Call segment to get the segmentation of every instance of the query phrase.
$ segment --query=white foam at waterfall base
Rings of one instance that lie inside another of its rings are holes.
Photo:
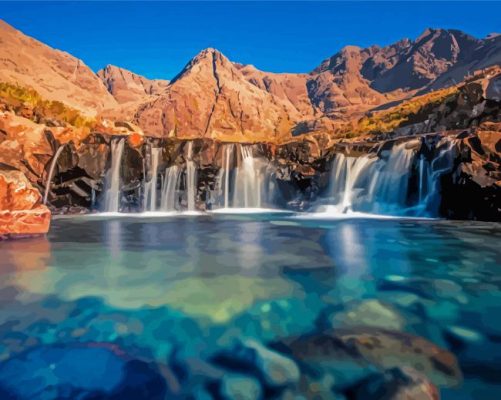
[[[105,204],[104,208],[105,212],[118,212],[120,208],[121,187],[120,170],[121,169],[123,152],[125,140],[123,138],[118,140],[112,140],[111,145],[111,167],[106,178],[107,184],[107,188],[105,194]]]

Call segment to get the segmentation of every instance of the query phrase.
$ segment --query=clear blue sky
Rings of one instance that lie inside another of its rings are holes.
[[[17,28],[51,46],[67,51],[80,58],[95,71],[108,64],[121,66],[151,78],[170,78],[177,74],[188,61],[203,48],[214,46],[234,61],[253,64],[263,70],[278,72],[308,72],[346,44],[365,46],[373,44],[386,45],[404,37],[415,38],[427,27],[439,27],[460,29],[481,38],[491,32],[501,31],[501,2],[431,2],[226,2],[140,2],[52,2],[0,2],[0,17]]]

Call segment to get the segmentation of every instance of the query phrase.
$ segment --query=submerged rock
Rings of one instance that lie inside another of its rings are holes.
[[[410,368],[392,368],[382,373],[374,374],[361,381],[349,391],[349,398],[355,400],[439,400],[439,391],[425,376]]]
[[[369,327],[386,329],[399,330],[403,328],[405,324],[405,320],[393,306],[382,302],[376,299],[370,299],[362,301],[351,303],[344,310],[331,314],[328,319],[331,327],[335,329],[340,328]]]
[[[223,379],[221,383],[221,395],[224,400],[257,400],[261,398],[262,392],[259,382],[255,379],[248,376],[227,374]]]
[[[271,350],[255,340],[247,340],[243,341],[236,341],[232,347],[221,351],[215,356],[213,361],[217,364],[231,370],[235,370],[247,373],[258,377],[263,383],[269,387],[282,387],[296,383],[300,377],[299,369],[295,362],[289,358],[281,354]]]
[[[346,378],[346,368],[341,368],[343,364],[352,366],[353,372],[363,376],[363,370],[372,367],[381,370],[407,366],[424,374],[435,384],[442,386],[454,386],[460,383],[463,378],[455,356],[450,352],[437,346],[423,338],[402,332],[380,329],[358,328],[346,330],[338,330],[294,338],[283,341],[275,346],[289,352],[293,358],[299,360],[309,369],[317,373],[332,373],[336,379],[336,384],[345,385],[351,381]]]
[[[35,348],[4,362],[0,366],[0,398],[5,399],[32,400],[52,398],[63,399],[90,398],[132,400],[143,398],[163,400],[169,392],[165,381],[157,368],[143,361],[130,359],[116,348],[110,345],[90,344],[78,344],[71,346],[44,346]]]

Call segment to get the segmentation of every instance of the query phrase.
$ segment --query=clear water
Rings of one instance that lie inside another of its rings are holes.
[[[432,375],[444,399],[501,399],[501,383],[497,371],[501,370],[501,224],[487,223],[392,219],[356,219],[330,220],[297,218],[290,214],[269,214],[144,217],[76,217],[55,219],[48,237],[0,242],[0,359],[4,364],[30,349],[52,344],[113,343],[127,354],[158,365],[168,364],[174,353],[178,359],[206,359],[237,337],[251,337],[263,343],[279,341],[285,338],[335,328],[356,332],[361,329],[401,331],[424,338],[441,348],[452,351],[464,376],[452,384]],[[416,362],[400,349],[399,364],[415,366]]]

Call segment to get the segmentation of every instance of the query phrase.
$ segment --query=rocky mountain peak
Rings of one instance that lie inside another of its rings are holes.
[[[110,64],[96,73],[108,90],[119,103],[123,103],[141,100],[146,100],[150,96],[161,95],[165,90],[170,81],[157,79],[151,80],[125,69]]]

